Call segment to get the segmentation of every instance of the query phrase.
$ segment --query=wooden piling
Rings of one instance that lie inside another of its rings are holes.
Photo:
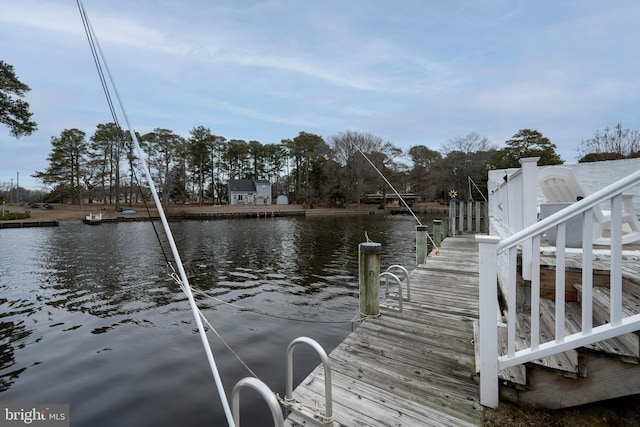
[[[457,206],[456,201],[457,200],[454,199],[450,200],[449,213],[449,226],[448,235],[455,236],[456,234],[456,228]]]
[[[366,242],[359,245],[359,285],[360,299],[359,303],[361,316],[379,316],[380,312],[379,306],[380,272],[380,263],[381,243]]]
[[[416,228],[416,265],[424,264],[428,251],[428,242],[429,244],[428,235],[428,227],[423,225],[417,225]]]
[[[433,238],[435,246],[439,247],[444,236],[443,237],[442,224],[442,220],[434,220],[433,223]]]

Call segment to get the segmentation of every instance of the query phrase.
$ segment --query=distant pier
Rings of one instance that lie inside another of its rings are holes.
[[[0,229],[21,228],[46,227],[56,227],[59,225],[59,221],[55,220],[49,221],[12,221],[0,222]]]

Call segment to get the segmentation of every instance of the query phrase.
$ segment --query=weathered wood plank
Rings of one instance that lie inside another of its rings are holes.
[[[440,352],[434,352],[433,348],[426,350],[408,347],[405,343],[391,343],[384,341],[384,337],[374,337],[370,335],[365,339],[345,341],[344,351],[350,354],[359,354],[377,362],[391,363],[396,361],[405,365],[414,373],[419,374],[420,370],[434,371],[436,375],[442,370],[449,374],[457,374],[468,377],[474,363],[473,355],[453,354],[450,349]]]
[[[640,356],[640,339],[636,333],[628,333],[616,337],[586,346],[588,348],[605,352],[625,358],[628,362],[638,363]],[[609,322],[610,300],[609,289],[600,287],[593,287],[593,318],[594,326],[602,325]],[[623,300],[622,311],[625,317],[640,313],[640,299],[631,293],[623,290]],[[582,287],[579,283],[574,285],[580,295],[582,292]],[[581,318],[581,312],[574,313],[574,317]],[[582,329],[580,328],[571,332],[574,333]]]
[[[472,353],[472,346],[469,344],[470,338],[460,339],[442,334],[426,337],[411,336],[411,334],[404,333],[397,330],[392,330],[376,325],[368,325],[363,331],[368,336],[374,338],[378,338],[385,342],[395,345],[401,345],[409,349],[417,349],[423,352],[438,352],[444,355],[448,352],[454,352],[457,354],[470,356]]]
[[[429,338],[435,336],[439,340],[442,336],[446,339],[452,338],[463,341],[468,340],[469,329],[473,319],[462,319],[459,317],[456,319],[457,323],[443,330],[441,327],[449,321],[450,317],[446,317],[439,320],[433,320],[427,319],[424,321],[417,321],[407,322],[394,316],[399,315],[409,315],[406,311],[402,313],[395,313],[388,310],[385,314],[385,320],[384,327],[388,329],[390,333],[407,334],[418,342],[431,343],[433,340]],[[440,330],[428,336],[421,335],[421,331],[425,328],[440,328]],[[370,321],[368,326],[374,327]]]
[[[386,391],[378,387],[362,383],[339,372],[332,376],[335,378],[334,395],[334,420],[340,424],[351,425],[368,425],[413,426],[436,425],[465,426],[473,425],[432,408],[420,405],[399,397],[395,393]],[[304,389],[296,390],[293,397],[305,396],[306,400],[322,402],[324,390],[324,371],[320,369],[309,375],[315,378]],[[356,405],[350,406],[344,403],[352,403],[350,398],[355,387],[358,392],[358,401]],[[388,412],[378,410],[381,407],[386,408],[392,407],[396,409]],[[350,418],[343,416],[345,412],[350,414]],[[372,422],[370,417],[375,417]]]
[[[551,369],[563,374],[575,377],[578,371],[578,359],[576,350],[570,350],[568,351],[537,359],[530,363]],[[531,344],[530,319],[528,315],[518,313],[517,317],[516,350],[529,348]],[[540,321],[540,343],[554,339],[553,334],[544,321]],[[499,350],[504,354],[507,354],[506,342],[503,346],[499,346]]]
[[[437,257],[432,253],[423,264],[411,273],[411,301],[403,301],[403,313],[393,308],[381,308],[381,317],[368,319],[329,355],[332,367],[335,421],[341,425],[410,426],[447,425],[457,426],[480,425],[483,418],[483,410],[479,402],[479,388],[475,378],[475,366],[473,342],[473,323],[478,317],[477,245],[472,235],[445,239]],[[294,396],[312,406],[324,400],[322,386],[323,370],[319,367],[311,374],[316,376],[312,382],[305,381],[294,391]],[[397,302],[390,296],[386,303],[397,308]],[[286,425],[294,425],[295,417],[291,417]]]
[[[588,377],[575,379],[558,376],[543,370],[534,371],[531,380],[533,387],[529,390],[519,392],[519,398],[520,402],[552,409],[559,409],[634,394],[640,394],[640,371],[636,365],[601,357],[600,355],[585,353],[587,360],[586,365],[590,367]],[[556,396],[556,399],[549,399],[549,396]]]

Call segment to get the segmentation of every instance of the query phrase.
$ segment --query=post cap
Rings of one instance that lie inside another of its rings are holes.
[[[366,242],[364,243],[360,243],[359,246],[359,251],[364,254],[380,254],[381,252],[381,244],[379,243],[370,242]]]

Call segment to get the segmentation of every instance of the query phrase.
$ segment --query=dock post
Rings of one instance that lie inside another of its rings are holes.
[[[379,308],[380,270],[381,243],[366,242],[359,245],[359,291],[360,295],[359,302],[360,316],[379,316],[380,312]]]
[[[439,247],[443,238],[442,229],[442,220],[434,220],[433,223],[433,228],[434,244]]]
[[[456,236],[456,216],[457,215],[456,208],[456,201],[457,200],[454,199],[450,200],[449,213],[449,230],[448,235]]]
[[[416,265],[424,264],[426,257],[428,253],[428,242],[429,244],[428,235],[428,227],[423,225],[417,225],[416,228]]]

